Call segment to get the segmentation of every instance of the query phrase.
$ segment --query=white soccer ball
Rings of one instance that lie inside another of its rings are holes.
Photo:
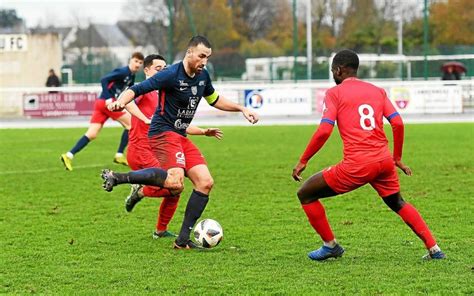
[[[196,242],[200,245],[206,248],[211,248],[217,246],[221,241],[223,237],[223,230],[220,224],[216,221],[212,219],[206,219],[199,221],[196,225],[194,229],[194,237]]]

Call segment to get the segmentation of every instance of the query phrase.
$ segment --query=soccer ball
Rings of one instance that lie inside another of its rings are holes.
[[[206,219],[199,221],[196,225],[194,229],[194,237],[197,243],[206,248],[211,248],[217,246],[221,241],[223,237],[223,230],[221,226],[217,221],[210,219]]]

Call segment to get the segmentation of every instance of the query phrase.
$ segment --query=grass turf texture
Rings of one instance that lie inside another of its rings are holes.
[[[418,208],[448,256],[448,260],[427,262],[420,260],[425,251],[422,243],[401,220],[384,205],[373,189],[367,186],[348,194],[322,201],[339,242],[347,249],[341,259],[321,263],[310,261],[306,256],[307,252],[319,247],[320,242],[307,221],[295,194],[299,184],[291,180],[291,171],[314,130],[314,126],[222,127],[226,137],[221,141],[204,137],[192,137],[207,159],[215,180],[210,202],[202,218],[214,218],[224,227],[224,240],[217,248],[203,252],[172,250],[170,239],[153,240],[151,236],[154,229],[159,200],[143,200],[130,215],[125,212],[123,202],[129,191],[129,186],[116,187],[111,194],[101,190],[100,171],[103,167],[125,172],[125,167],[113,164],[112,160],[121,134],[121,129],[108,128],[73,160],[74,172],[65,172],[59,158],[84,133],[83,129],[0,130],[1,264],[1,293],[84,294],[219,294],[431,294],[472,294],[473,242],[474,151],[473,124],[436,124],[432,125],[407,125],[404,160],[414,171],[414,177],[401,176],[402,195]],[[305,179],[311,174],[339,160],[341,156],[341,142],[336,131],[320,153],[313,158],[304,174]],[[170,230],[178,232],[192,185],[188,182]]]

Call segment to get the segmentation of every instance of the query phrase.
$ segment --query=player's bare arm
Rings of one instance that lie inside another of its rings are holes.
[[[298,182],[302,180],[301,173],[305,170],[307,162],[320,150],[330,136],[332,132],[333,128],[332,124],[327,123],[327,121],[323,121],[319,127],[312,137],[307,146],[299,161],[295,166],[293,170],[292,175],[293,179]]]
[[[150,124],[151,123],[151,119],[145,116],[135,103],[136,102],[131,102],[125,106],[125,109],[131,114],[135,116],[146,124]]]
[[[400,115],[394,110],[387,112],[393,114],[388,118],[392,129],[394,143],[393,144],[394,148],[393,149],[393,158],[396,166],[403,171],[406,175],[411,176],[412,172],[410,168],[402,162],[401,158],[402,158],[403,145],[404,141],[404,124],[402,119]],[[391,104],[387,97],[386,99],[387,104]]]
[[[107,105],[107,108],[111,111],[122,111],[128,103],[130,103],[135,97],[135,93],[132,89],[128,89],[122,93],[118,99],[118,100]]]
[[[223,96],[220,95],[218,101],[213,106],[218,109],[225,111],[237,112],[241,112],[244,116],[250,123],[254,124],[258,122],[259,118],[257,113],[252,111],[245,107],[235,103],[227,99]]]
[[[190,135],[204,135],[210,137],[214,137],[218,139],[219,140],[223,138],[223,132],[218,128],[208,128],[204,129],[197,126],[191,125],[186,129],[186,133]]]

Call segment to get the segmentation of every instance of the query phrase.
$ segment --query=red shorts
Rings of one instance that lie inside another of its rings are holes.
[[[174,132],[169,131],[161,133],[150,138],[150,146],[156,158],[157,158],[163,169],[167,170],[170,168],[174,168],[179,167],[188,170],[197,165],[203,164],[207,164],[203,156],[197,147],[187,138]]]
[[[348,164],[343,161],[336,165],[328,168],[323,171],[323,176],[326,182],[333,191],[340,194],[351,191],[368,183],[378,192],[379,196],[384,197],[394,194],[400,191],[400,186],[393,159],[387,158],[380,161],[362,165]]]
[[[108,120],[106,119],[111,118],[114,120],[116,120],[122,116],[126,114],[126,112],[122,111],[113,112],[108,110],[106,106],[106,100],[104,99],[96,99],[94,105],[94,110],[91,118],[90,123],[98,123],[103,124]]]
[[[127,151],[127,160],[129,165],[132,170],[137,170],[147,168],[155,167],[160,168],[160,164],[149,146],[147,141],[146,146],[131,145],[128,146]]]

